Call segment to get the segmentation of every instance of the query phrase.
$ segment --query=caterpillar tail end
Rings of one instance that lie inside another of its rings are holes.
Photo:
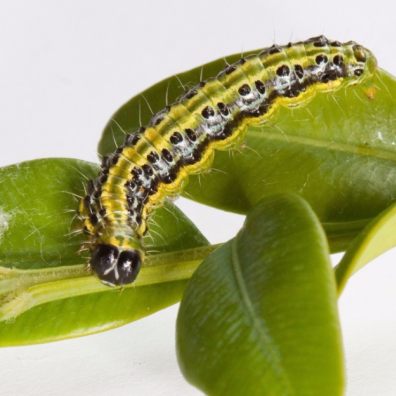
[[[140,252],[134,249],[128,250],[120,250],[117,246],[106,244],[98,244],[93,251],[90,262],[90,266],[93,271],[103,283],[112,286],[122,286],[133,282],[136,278],[141,267],[142,259]]]

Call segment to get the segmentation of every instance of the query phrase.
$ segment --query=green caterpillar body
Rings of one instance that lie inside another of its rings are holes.
[[[87,193],[80,205],[80,213],[90,239],[91,253],[90,266],[102,281],[110,285],[122,285],[132,282],[138,274],[144,255],[142,237],[147,230],[147,220],[150,212],[168,196],[177,194],[190,174],[197,173],[210,166],[215,151],[229,149],[236,141],[241,139],[248,125],[265,122],[276,115],[277,106],[301,106],[318,92],[332,91],[351,84],[356,84],[373,74],[377,66],[375,58],[370,51],[354,42],[340,43],[321,36],[281,47],[275,45],[243,58],[226,68],[217,75],[207,79],[187,91],[174,103],[155,115],[146,127],[127,135],[123,144],[117,148],[113,154],[103,159],[100,175],[88,183]]]

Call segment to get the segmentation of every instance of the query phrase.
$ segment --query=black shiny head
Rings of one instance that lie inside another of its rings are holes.
[[[100,244],[95,247],[91,257],[90,266],[102,282],[112,286],[124,285],[133,282],[138,274],[141,266],[141,256],[137,250],[124,250],[120,251],[116,246],[110,245]]]

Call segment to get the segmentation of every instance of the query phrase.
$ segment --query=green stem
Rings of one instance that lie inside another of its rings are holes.
[[[102,283],[88,271],[86,265],[77,264],[77,265],[44,269],[24,270],[0,267],[0,320],[6,320],[11,319],[36,306],[53,301],[89,294],[113,290]],[[138,277],[134,283],[124,286],[124,288],[137,287],[160,283],[189,279],[195,270],[206,256],[220,245],[212,245],[197,248],[149,256],[147,257]]]

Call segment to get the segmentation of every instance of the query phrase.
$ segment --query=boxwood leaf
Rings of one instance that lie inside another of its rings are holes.
[[[98,172],[97,166],[86,162],[69,159],[43,159],[0,168],[0,319],[7,319],[0,322],[0,346],[36,343],[84,335],[112,328],[140,318],[176,302],[180,299],[187,278],[207,253],[207,241],[190,221],[174,205],[168,204],[154,213],[154,223],[149,241],[150,249],[159,253],[147,261],[135,286],[121,290],[104,286],[86,270],[87,257],[77,253],[85,237],[75,231],[82,227],[76,216],[79,198],[84,192],[84,181]]]
[[[269,395],[273,396],[304,395],[334,396],[343,394],[344,380],[343,353],[337,309],[336,285],[332,268],[329,261],[328,247],[322,227],[309,205],[295,194],[264,198],[249,214],[243,228],[236,237],[208,256],[193,275],[186,289],[180,308],[177,321],[177,348],[180,367],[187,380],[209,395]]]
[[[396,246],[396,205],[393,205],[384,211],[368,224],[360,234],[356,238],[347,250],[335,270],[339,293],[341,293],[350,277],[355,273],[381,254]]]
[[[280,107],[270,122],[247,129],[243,145],[237,151],[217,153],[211,170],[204,177],[192,176],[183,194],[197,201],[223,209],[244,214],[263,197],[274,193],[289,192],[298,193],[310,203],[322,222],[329,237],[331,251],[344,250],[348,244],[369,221],[393,202],[396,195],[396,154],[395,135],[396,113],[396,80],[379,68],[374,76],[360,84],[331,92],[317,94],[311,101],[295,108]],[[108,154],[114,150],[114,140],[121,144],[125,131],[135,131],[141,122],[146,125],[152,115],[173,101],[188,87],[195,85],[203,78],[214,76],[226,66],[223,58],[166,79],[152,86],[126,103],[114,114],[104,130],[99,146],[99,153]],[[238,60],[242,55],[236,54],[226,58],[229,63]]]

